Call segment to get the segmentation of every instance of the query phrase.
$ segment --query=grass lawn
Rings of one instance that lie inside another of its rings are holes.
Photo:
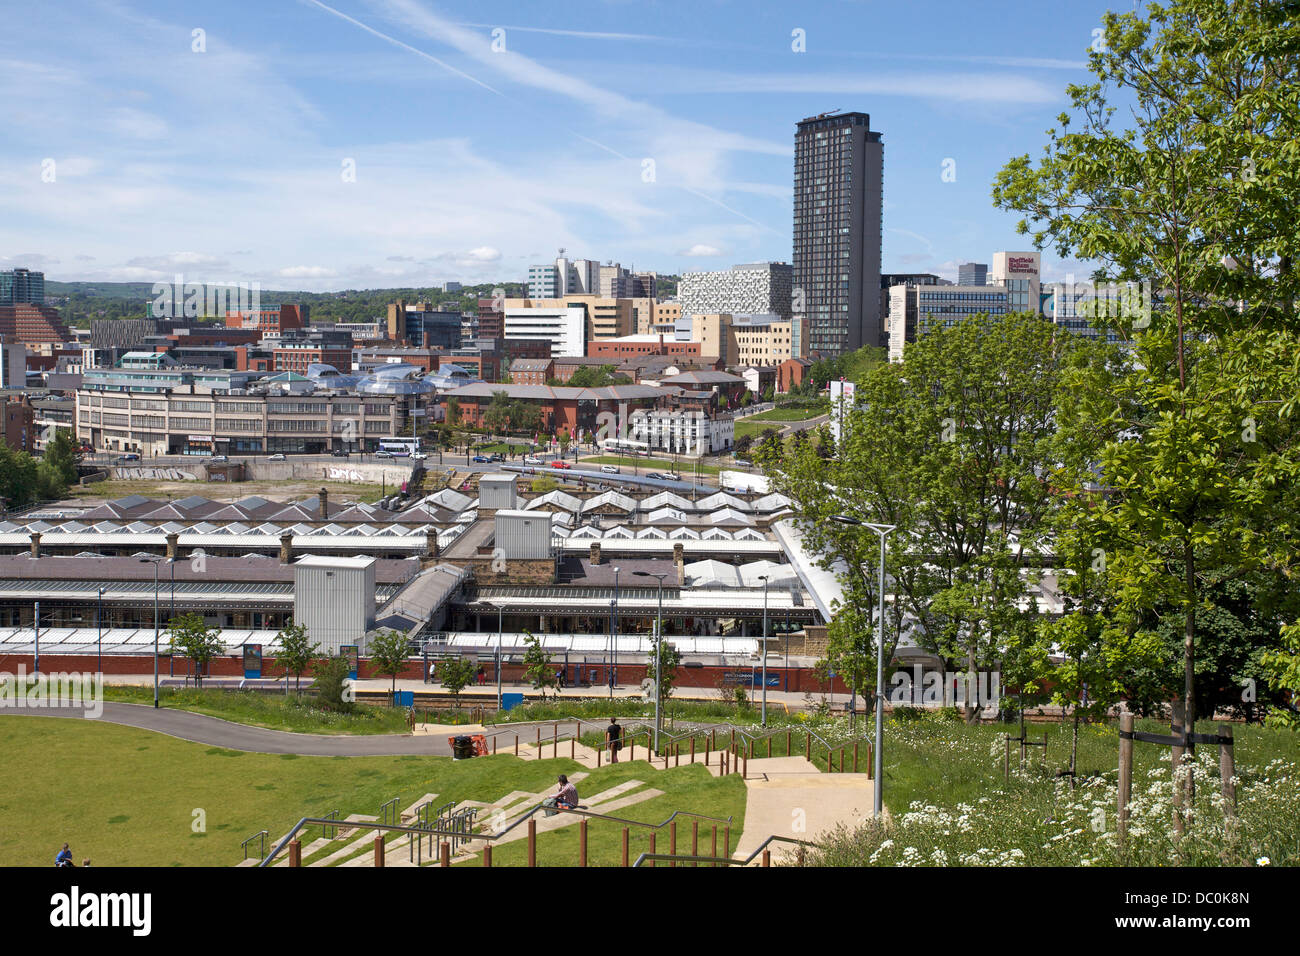
[[[246,691],[180,689],[162,688],[159,698],[161,707],[196,712],[240,723],[299,733],[344,734],[383,734],[406,733],[406,709],[359,704],[351,714],[332,713],[316,707],[313,698]],[[104,685],[104,700],[152,704],[153,686]]]
[[[469,799],[492,801],[512,790],[550,791],[558,773],[580,769],[569,760],[522,761],[508,755],[457,762],[441,757],[304,757],[227,751],[110,723],[41,717],[0,716],[0,746],[21,774],[11,774],[0,799],[0,866],[48,865],[62,842],[69,842],[76,861],[89,857],[96,866],[229,866],[241,860],[240,842],[262,828],[277,839],[304,815],[378,813],[381,804],[396,796],[403,810],[426,793],[438,793],[439,803]],[[677,808],[743,819],[744,789],[738,780],[714,780],[699,767],[657,772],[637,763],[599,770],[580,784],[580,793],[592,794],[633,776],[667,792],[665,796],[628,809],[624,816],[658,821]],[[619,831],[601,835],[602,825],[592,824],[592,862],[616,861]],[[569,863],[576,862],[577,829],[539,838],[539,853],[559,855],[571,843]],[[502,848],[493,863],[507,864],[526,849],[522,842],[518,848]],[[206,832],[193,832],[201,810]]]
[[[609,464],[620,465],[627,474],[643,474],[647,471],[673,471],[675,466],[683,480],[689,481],[696,470],[690,462],[683,460],[675,462],[666,459],[622,457],[605,455],[593,457],[585,457],[579,460],[587,464]],[[721,470],[716,466],[703,465],[698,470],[700,474],[715,475]],[[635,472],[633,466],[634,462],[636,466]]]

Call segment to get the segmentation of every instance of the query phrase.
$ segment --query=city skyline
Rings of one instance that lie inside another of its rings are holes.
[[[885,143],[883,271],[932,272],[955,279],[957,263],[1028,243],[988,198],[993,175],[1010,156],[1036,150],[1042,130],[1065,104],[1065,85],[1085,79],[1085,53],[1104,6],[1075,2],[1040,33],[1030,4],[1008,1],[980,9],[882,9],[842,4],[792,13],[775,6],[652,4],[633,24],[624,3],[581,3],[557,17],[507,7],[407,0],[303,1],[268,9],[236,2],[216,10],[142,2],[111,6],[71,3],[36,21],[20,19],[0,42],[0,77],[13,105],[0,158],[0,268],[39,268],[53,281],[169,281],[178,271],[197,281],[254,280],[266,287],[324,291],[526,279],[528,265],[568,254],[663,273],[717,269],[744,262],[792,260],[793,141],[799,119],[830,110],[868,112]],[[878,42],[861,49],[853,36],[901,37],[925,27],[925,54]],[[1045,280],[1087,270],[1046,255]]]

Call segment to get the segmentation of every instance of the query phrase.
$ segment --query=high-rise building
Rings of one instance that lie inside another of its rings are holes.
[[[1040,313],[1039,301],[1040,283],[1040,254],[1036,251],[1019,252],[1015,251],[994,252],[992,268],[989,274],[990,282],[1004,287],[1007,291],[1008,311]]]
[[[11,306],[21,304],[44,305],[45,296],[43,272],[34,272],[24,268],[18,268],[8,271],[0,271],[0,306]]]
[[[800,322],[794,322],[795,354],[801,356],[814,352],[836,355],[881,341],[882,323],[879,283],[881,266],[883,163],[883,144],[880,132],[871,130],[867,113],[824,113],[798,122],[795,138],[793,244],[793,281],[796,312],[806,319],[806,337]]]
[[[705,314],[774,314],[786,319],[792,316],[792,267],[778,261],[736,265],[726,270],[683,273],[679,279],[678,298],[682,317]]]
[[[889,346],[889,358],[891,362],[903,362],[905,345],[934,328],[949,327],[973,315],[1002,315],[1015,310],[1008,306],[1009,292],[997,286],[925,285],[908,285],[898,284],[890,289]]]
[[[958,284],[965,286],[979,286],[986,285],[988,281],[988,264],[968,262],[958,264]]]
[[[952,283],[935,274],[925,273],[920,274],[912,273],[882,274],[880,280],[880,291],[882,325],[881,334],[877,342],[869,343],[885,349],[889,348],[891,311],[890,296],[892,287],[898,285],[910,286],[929,285],[951,285]]]

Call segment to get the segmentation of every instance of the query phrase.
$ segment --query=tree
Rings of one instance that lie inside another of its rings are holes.
[[[325,709],[345,713],[350,712],[353,708],[353,702],[348,692],[347,683],[351,670],[351,662],[344,656],[333,656],[319,660],[313,669],[313,678],[312,688],[316,691],[321,704]]]
[[[49,468],[64,489],[76,483],[78,476],[77,466],[80,458],[68,430],[60,428],[46,445],[42,459],[42,464]]]
[[[512,404],[507,391],[503,390],[493,392],[487,408],[483,411],[482,422],[491,432],[504,433],[508,432],[511,426],[511,418]]]
[[[457,657],[440,661],[437,666],[437,673],[439,681],[443,688],[452,692],[457,707],[460,692],[473,681],[477,670],[477,664],[466,657]]]
[[[371,637],[369,644],[369,657],[371,665],[378,673],[387,675],[391,677],[390,694],[395,702],[395,678],[405,667],[410,656],[409,642],[405,634],[392,629],[381,629]]]
[[[37,463],[26,453],[13,450],[0,436],[0,498],[4,499],[5,506],[12,509],[24,506],[32,501],[36,496],[38,482],[37,475]]]
[[[540,691],[544,700],[546,687],[555,688],[558,697],[558,690],[556,676],[553,668],[552,655],[544,649],[541,640],[530,632],[525,631],[525,642],[527,647],[523,660],[525,674],[535,690]]]
[[[168,629],[171,652],[189,659],[194,664],[196,685],[201,688],[203,671],[212,659],[224,652],[224,646],[220,638],[220,629],[208,627],[200,614],[191,612],[181,615],[170,622]]]
[[[649,654],[648,673],[653,681],[655,663],[656,649],[659,657],[659,678],[657,692],[661,708],[671,697],[675,687],[682,656],[677,648],[661,636],[655,641]]]
[[[295,678],[294,683],[295,694],[299,693],[301,674],[307,670],[319,649],[319,643],[309,642],[306,625],[291,623],[282,628],[278,636],[279,651],[277,655],[277,662],[285,668],[286,680],[285,690],[288,695],[288,675],[292,674]]]
[[[460,404],[459,399],[453,397],[449,397],[446,402],[446,407],[445,420],[447,425],[453,427],[459,424],[460,416]]]
[[[1294,513],[1295,443],[1295,303],[1300,294],[1294,263],[1300,242],[1293,215],[1300,193],[1294,153],[1300,127],[1295,21],[1286,5],[1222,0],[1178,0],[1137,13],[1104,16],[1104,35],[1088,57],[1097,83],[1069,87],[1074,115],[1062,113],[1036,166],[1027,155],[1012,159],[998,175],[993,192],[996,205],[1025,214],[1019,226],[1038,246],[1097,262],[1096,281],[1146,282],[1163,300],[1158,310],[1117,301],[1110,328],[1133,341],[1133,359],[1120,377],[1084,375],[1076,385],[1089,429],[1106,432],[1097,462],[1105,494],[1098,501],[1094,524],[1118,623],[1131,636],[1143,632],[1158,607],[1164,621],[1178,615],[1182,638],[1177,670],[1168,673],[1170,688],[1179,684],[1189,728],[1202,710],[1195,697],[1199,616],[1210,581],[1224,568],[1257,564],[1294,569],[1295,542],[1291,522],[1278,517]],[[1113,128],[1114,98],[1131,122],[1128,129]]]

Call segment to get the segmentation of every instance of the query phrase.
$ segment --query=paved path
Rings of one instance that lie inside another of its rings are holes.
[[[100,720],[157,732],[192,742],[234,750],[276,754],[295,754],[307,756],[391,756],[415,754],[451,756],[446,734],[399,735],[325,735],[294,733],[246,725],[188,711],[117,702],[104,702]],[[41,708],[22,707],[0,709],[0,715],[57,717],[75,719],[89,719],[81,707]]]
[[[752,853],[767,836],[774,835],[812,841],[838,824],[852,826],[870,818],[873,804],[873,784],[866,774],[824,774],[801,756],[754,759],[749,761],[746,783],[747,795],[743,833],[733,855],[740,859]],[[770,846],[774,858],[794,853],[793,845],[776,843]]]

